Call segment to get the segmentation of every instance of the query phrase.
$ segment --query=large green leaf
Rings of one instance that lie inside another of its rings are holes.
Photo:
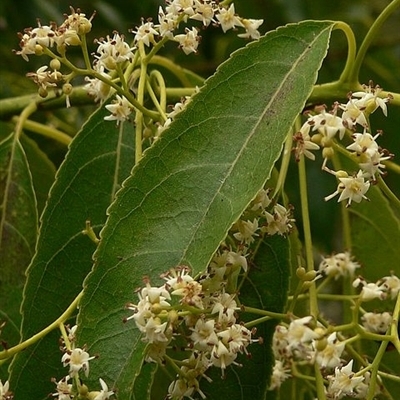
[[[27,157],[32,175],[33,184],[35,192],[37,203],[38,215],[41,215],[48,197],[49,191],[54,181],[56,170],[54,165],[43,151],[39,147],[36,142],[25,135],[21,136],[21,142]]]
[[[33,189],[31,175],[24,151],[16,135],[12,134],[0,143],[0,266],[0,283],[3,293],[4,285],[23,281],[25,269],[28,265],[33,254],[36,241],[37,229],[37,216],[35,195]]]
[[[308,21],[298,24],[292,24],[269,33],[259,40],[236,52],[217,71],[154,145],[146,153],[123,186],[109,212],[109,219],[101,235],[102,239],[95,257],[95,265],[87,280],[79,314],[79,341],[88,345],[91,352],[101,355],[91,366],[91,379],[94,383],[100,376],[117,389],[119,399],[130,399],[135,375],[139,372],[142,361],[143,342],[133,324],[121,324],[127,315],[123,305],[135,299],[134,289],[142,285],[142,276],[149,275],[154,283],[161,272],[180,264],[188,264],[196,273],[204,269],[226,233],[270,175],[271,170],[281,151],[283,141],[311,91],[322,61],[326,53],[333,22]]]
[[[71,144],[68,154],[58,173],[42,218],[36,254],[28,270],[22,309],[23,314],[22,331],[23,340],[28,338],[41,330],[60,316],[82,289],[82,283],[92,266],[92,254],[96,247],[92,241],[82,233],[86,220],[90,220],[94,230],[99,231],[106,219],[106,211],[121,183],[128,175],[133,166],[134,152],[134,132],[131,124],[126,124],[122,132],[114,124],[103,120],[108,113],[104,107],[95,112]],[[12,365],[11,384],[16,397],[22,399],[43,399],[55,388],[51,381],[52,376],[60,380],[67,372],[60,362],[61,354],[58,349],[59,332],[55,331],[39,342],[16,356]]]

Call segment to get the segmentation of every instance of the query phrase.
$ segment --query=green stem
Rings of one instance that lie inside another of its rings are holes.
[[[284,181],[285,183],[291,157],[291,153],[293,141],[292,129],[288,134],[286,138],[282,156],[281,166],[279,170],[279,174],[274,192],[272,198],[276,197],[278,193],[283,193],[284,189]],[[300,120],[301,119],[297,118],[296,123],[296,130],[300,129]]]
[[[91,64],[87,47],[87,43],[86,36],[85,34],[81,35],[80,34],[81,42],[81,48],[85,64],[85,65],[88,70],[92,69],[92,68]]]
[[[378,175],[377,181],[379,187],[389,200],[390,204],[396,209],[398,214],[400,214],[400,200],[390,189],[380,175]]]
[[[383,341],[380,346],[378,351],[376,354],[370,369],[371,373],[368,392],[366,400],[372,400],[375,398],[377,381],[379,366],[385,353],[388,343],[387,341]]]
[[[22,121],[22,127],[28,130],[41,135],[52,139],[67,146],[71,143],[72,139],[71,137],[63,132],[49,126],[30,120]],[[11,120],[17,124],[18,124],[21,118],[22,117],[15,117]]]
[[[301,155],[298,163],[299,171],[300,196],[301,202],[301,208],[303,224],[304,240],[307,271],[314,271],[313,250],[312,245],[312,241],[309,210],[308,203],[307,182],[305,162],[304,155]],[[310,299],[309,298],[310,306],[310,314],[316,319],[318,316],[318,308],[316,287],[315,282],[309,287]]]
[[[353,65],[351,73],[349,77],[351,81],[358,82],[358,77],[360,72],[361,66],[368,50],[368,49],[373,41],[378,35],[378,33],[386,19],[400,6],[400,0],[394,0],[389,4],[375,20],[365,37],[359,49],[357,56]]]
[[[339,83],[345,83],[343,82],[349,83],[353,85],[356,85],[358,81],[356,75],[355,80],[352,74],[352,68],[354,64],[354,61],[356,57],[356,42],[355,38],[354,33],[348,24],[341,22],[337,22],[333,29],[339,29],[343,31],[346,36],[348,45],[348,51],[346,63],[343,71],[339,79]]]
[[[52,323],[44,329],[38,333],[34,335],[28,339],[9,349],[0,352],[0,360],[9,358],[33,344],[44,337],[50,332],[55,329],[59,328],[60,324],[64,323],[71,315],[76,309],[83,295],[83,291],[78,294],[78,295],[73,301],[63,314]]]
[[[256,308],[246,306],[242,306],[241,309],[242,312],[251,313],[253,314],[267,316],[272,319],[287,319],[288,315],[287,314],[272,312]]]
[[[316,381],[317,396],[318,400],[326,400],[326,398],[324,382],[321,371],[318,365],[319,364],[315,362],[314,365],[314,370]]]
[[[144,96],[147,78],[147,60],[143,41],[138,41],[138,49],[140,56],[141,60],[140,75],[138,84],[137,99],[138,103],[143,104],[144,102]],[[139,162],[142,156],[142,149],[143,127],[143,112],[138,109],[136,113],[135,122],[135,165]]]

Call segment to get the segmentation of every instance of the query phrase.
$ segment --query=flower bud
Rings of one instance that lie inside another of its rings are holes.
[[[312,281],[316,278],[317,274],[318,273],[314,270],[310,270],[312,271],[309,271],[305,274],[304,275],[302,278],[303,281]]]
[[[327,338],[323,337],[324,338],[315,341],[314,345],[316,350],[320,352],[324,350],[326,347],[328,343]]]
[[[43,98],[46,98],[48,95],[48,90],[47,92],[46,88],[43,87],[39,87],[38,92],[39,96]]]
[[[61,68],[61,64],[59,60],[57,59],[52,59],[50,62],[50,68],[54,70],[59,70]]]
[[[35,46],[35,55],[39,56],[43,54],[43,47],[41,45],[37,44]]]
[[[73,89],[73,86],[69,83],[65,83],[62,88],[63,93],[66,95],[70,95]]]
[[[331,147],[324,147],[322,151],[322,155],[324,159],[331,159],[333,157],[334,153],[334,149]]]
[[[299,279],[303,280],[303,278],[306,273],[306,271],[304,267],[298,267],[296,270],[296,275]]]

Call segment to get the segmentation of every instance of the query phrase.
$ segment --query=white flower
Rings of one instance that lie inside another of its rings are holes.
[[[58,382],[54,379],[51,380],[55,383],[56,383],[57,387],[56,388],[57,392],[52,394],[53,397],[57,397],[57,400],[71,400],[72,398],[72,384],[68,384],[68,381],[71,377],[68,375],[62,379]],[[3,398],[1,397],[0,397],[1,400]]]
[[[219,368],[221,368],[222,372],[222,376],[224,376],[225,370],[229,365],[233,364],[235,360],[237,357],[237,353],[234,353],[230,351],[229,350],[222,342],[223,341],[219,341],[217,345],[215,345],[212,351],[211,359],[210,360],[212,364],[213,365]]]
[[[131,105],[127,99],[123,96],[116,95],[116,100],[111,104],[105,106],[107,110],[111,112],[111,115],[104,117],[104,120],[110,121],[115,120],[117,121],[117,125],[121,122],[123,122],[128,119],[132,111]]]
[[[359,277],[353,281],[353,287],[358,287],[361,283],[362,287],[362,290],[360,296],[363,302],[364,301],[368,301],[372,300],[376,298],[383,300],[385,299],[387,295],[385,292],[385,288],[383,285],[379,285],[375,283],[368,283],[361,277]]]
[[[257,194],[255,198],[252,200],[251,204],[251,208],[250,208],[252,211],[265,210],[271,202],[271,200],[269,197],[270,189],[261,189]]]
[[[289,368],[280,360],[275,360],[275,362],[272,373],[270,385],[268,389],[269,390],[274,390],[280,388],[281,384],[292,375],[289,373],[291,372],[290,368]]]
[[[289,347],[288,336],[288,330],[285,326],[281,325],[277,325],[273,336],[272,347],[275,359],[280,359],[289,358],[291,354]]]
[[[365,105],[352,99],[351,99],[345,104],[341,104],[340,107],[343,111],[342,118],[344,125],[350,129],[354,128],[357,123],[367,129],[368,123],[364,113],[365,109]]]
[[[329,384],[327,391],[329,395],[333,395],[335,399],[339,399],[346,395],[352,396],[356,387],[365,379],[362,376],[356,377],[352,371],[353,361],[352,359],[346,366],[342,367],[335,367],[335,376],[328,376]]]
[[[0,381],[0,400],[2,400],[13,399],[12,394],[9,390],[9,382],[8,380],[3,384],[1,380]],[[8,397],[9,396],[11,397]]]
[[[91,356],[84,350],[80,348],[76,348],[66,352],[62,357],[61,361],[64,367],[69,366],[69,373],[71,377],[78,373],[82,369],[87,377],[89,373],[89,361],[97,357]]]
[[[218,343],[218,338],[215,332],[215,320],[213,319],[208,320],[200,319],[196,322],[195,328],[191,328],[192,332],[190,337],[194,344],[194,347],[199,350],[207,350],[211,348]]]
[[[224,33],[230,29],[234,29],[236,27],[244,27],[244,26],[240,19],[235,13],[235,10],[233,2],[228,9],[224,8],[220,8],[218,14],[216,14],[216,17],[219,22],[222,29]]]
[[[320,149],[319,145],[311,141],[311,139],[308,133],[303,133],[300,131],[295,134],[293,138],[296,143],[296,147],[294,149],[296,162],[300,160],[300,156],[303,155],[311,160],[315,160],[315,155],[310,151],[318,150]],[[306,128],[309,127],[308,122],[307,122],[302,126]]]
[[[301,344],[306,344],[311,343],[312,340],[318,338],[319,335],[312,329],[308,325],[312,322],[313,318],[312,316],[307,316],[302,318],[293,320],[290,324],[288,328],[287,337],[288,344],[290,349],[295,349]]]
[[[260,35],[258,29],[264,21],[261,19],[255,20],[257,19],[242,19],[241,21],[243,25],[246,30],[246,32],[238,35],[239,37],[244,38],[255,39],[259,39]]]
[[[243,352],[247,353],[246,348],[252,341],[251,336],[251,331],[242,325],[240,324],[233,324],[226,329],[222,331],[217,334],[221,339],[223,343],[227,346],[230,352],[236,353],[238,352],[243,353]]]
[[[154,24],[150,21],[146,22],[145,24],[143,20],[142,19],[142,24],[139,28],[138,26],[136,31],[132,31],[135,35],[134,39],[136,43],[140,41],[143,42],[146,46],[150,46],[150,44],[155,44],[155,36],[159,36],[159,32],[155,29]]]
[[[187,27],[185,30],[186,34],[181,34],[174,36],[174,40],[178,42],[179,42],[179,48],[181,48],[186,55],[187,55],[193,52],[193,53],[197,53],[197,50],[200,39],[200,36],[198,36],[198,32],[196,28],[194,27],[190,31]]]
[[[163,323],[161,322],[160,318],[156,317],[150,317],[146,322],[145,326],[138,325],[138,327],[145,336],[143,340],[150,343],[163,342],[169,342],[170,338],[171,337],[167,337],[166,332],[168,335],[167,327],[168,323],[167,321]]]
[[[87,92],[89,96],[93,97],[95,102],[100,101],[102,104],[108,96],[110,92],[110,86],[99,79],[95,78],[92,79],[88,77],[85,77],[85,81],[88,82],[84,87]],[[98,71],[102,76],[111,81],[111,76],[104,72],[104,65],[95,64],[98,65]]]
[[[370,182],[365,180],[362,170],[359,170],[356,176],[349,177],[346,172],[345,175],[342,170],[338,173],[335,173],[340,183],[339,184],[336,191],[330,195],[325,197],[325,201],[327,201],[339,194],[338,202],[345,200],[347,200],[347,207],[350,206],[352,201],[359,203],[364,199],[368,200],[365,194],[368,190],[370,186]]]
[[[368,331],[373,333],[384,334],[386,333],[392,321],[392,317],[390,313],[386,312],[381,313],[367,312],[362,317],[362,321],[364,328]]]
[[[166,14],[161,6],[159,6],[158,18],[159,24],[153,28],[157,29],[162,37],[166,37],[172,40],[173,36],[172,32],[177,28],[178,24],[178,16],[170,13]]]
[[[317,364],[322,368],[334,368],[340,365],[340,358],[345,348],[345,344],[337,339],[336,332],[334,332],[328,336],[326,345],[324,349],[316,352],[316,357],[315,359]]]
[[[364,92],[356,92],[352,93],[352,97],[355,97],[359,107],[363,107],[368,110],[368,114],[373,113],[379,106],[382,110],[384,115],[387,116],[387,107],[386,103],[389,102],[389,98],[383,98],[379,97],[380,93],[382,92],[382,88],[377,84],[374,88],[372,82],[368,85],[363,85]]]
[[[277,203],[273,209],[273,214],[269,213],[265,211],[263,214],[266,219],[266,224],[260,229],[270,235],[278,234],[285,237],[290,232],[293,227],[292,223],[294,222],[294,219],[290,218],[291,214],[291,210],[286,209],[285,207]]]
[[[101,384],[102,389],[96,396],[93,400],[106,400],[110,398],[114,393],[113,391],[109,391],[108,388],[107,384],[105,383],[103,379],[99,378],[100,386]]]
[[[99,45],[97,49],[98,55],[94,56],[97,60],[98,65],[103,67],[109,70],[114,70],[118,64],[122,63],[126,61],[132,60],[134,56],[133,51],[136,48],[131,48],[128,43],[124,41],[124,36],[117,33],[114,33],[113,37],[107,36],[106,40],[98,41]]]
[[[343,253],[338,253],[329,257],[324,257],[319,266],[319,271],[325,273],[326,275],[335,277],[336,280],[341,276],[348,276],[352,277],[356,269],[361,267],[357,262],[352,261],[351,256],[349,252],[345,252]]]
[[[236,321],[235,315],[235,311],[239,309],[235,300],[234,301],[234,296],[227,293],[222,293],[214,300],[214,304],[211,313],[214,314],[218,313],[218,323],[223,324],[235,323]]]
[[[198,0],[194,0],[194,14],[191,15],[190,18],[191,19],[197,20],[203,23],[204,26],[208,26],[211,22],[215,22],[214,17],[214,9],[212,3],[208,0],[204,0],[200,1]]]
[[[398,295],[400,291],[400,280],[396,275],[392,274],[391,276],[387,276],[382,278],[381,281],[383,282],[382,286],[383,285],[390,295],[392,300],[397,298]]]
[[[33,37],[36,42],[36,44],[40,45],[44,47],[50,47],[53,45],[54,41],[55,33],[51,27],[47,26],[42,26],[39,21],[38,23],[38,27],[29,32],[32,39]]]
[[[365,130],[363,133],[353,133],[352,137],[354,141],[352,144],[346,147],[347,149],[355,152],[358,154],[367,153],[371,156],[375,154],[375,153],[380,150],[375,138],[379,137],[380,133],[374,136],[373,136]]]
[[[186,380],[181,378],[174,381],[169,385],[168,390],[168,399],[184,399],[182,398],[187,397],[191,398],[191,396],[194,392],[195,388],[193,387],[189,387],[187,382]]]
[[[254,240],[254,236],[259,236],[255,233],[258,229],[258,221],[256,218],[252,221],[247,220],[249,221],[238,220],[236,224],[236,226],[239,232],[238,232],[233,235],[236,239],[242,243],[249,244],[251,244]]]
[[[189,16],[194,14],[194,0],[167,0],[167,4],[166,9],[167,13],[172,15],[179,16],[182,14]],[[186,21],[185,17],[183,20]]]
[[[338,132],[339,134],[339,138],[342,139],[346,130],[342,119],[336,115],[336,107],[333,112],[328,112],[324,109],[318,114],[309,118],[307,122],[313,126],[312,131],[319,130],[317,131],[331,140]]]

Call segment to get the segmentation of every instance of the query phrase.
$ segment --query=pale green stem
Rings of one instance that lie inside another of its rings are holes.
[[[350,76],[350,81],[357,82],[362,63],[370,46],[373,41],[378,35],[379,31],[386,20],[400,5],[400,0],[394,0],[389,4],[375,20],[371,27],[369,29],[360,47],[354,63],[352,69]]]
[[[312,238],[311,233],[309,209],[308,204],[307,181],[306,173],[305,160],[304,155],[301,155],[298,163],[299,173],[300,194],[301,204],[301,208],[303,224],[304,240],[307,271],[314,271],[313,251],[312,244]],[[309,301],[310,303],[310,314],[316,319],[318,315],[318,308],[316,287],[314,281],[311,285],[309,289],[310,297]]]
[[[253,314],[266,316],[272,319],[287,319],[288,315],[286,314],[273,312],[260,309],[246,306],[244,306],[242,304],[241,311],[244,312]]]
[[[390,189],[380,175],[378,175],[377,179],[378,185],[379,187],[389,200],[392,207],[394,207],[400,215],[400,200]]]
[[[162,106],[157,98],[156,94],[155,94],[150,82],[147,79],[146,83],[146,87],[152,101],[157,110],[160,114],[161,117],[164,123],[167,119],[167,117]]]
[[[155,80],[159,92],[159,96],[160,98],[159,103],[164,114],[166,113],[167,104],[167,100],[166,85],[163,75],[157,70],[153,70],[150,74],[150,79],[151,81]]]
[[[397,164],[391,161],[385,161],[383,162],[386,167],[386,169],[397,174],[400,174],[400,165]]]
[[[41,135],[52,139],[67,146],[71,143],[72,139],[71,137],[63,132],[49,126],[34,121],[28,120],[22,121],[22,127],[25,129]],[[11,120],[17,124],[18,124],[21,117],[15,117]]]
[[[293,140],[292,130],[291,129],[286,138],[284,147],[282,155],[281,168],[280,166],[279,174],[275,189],[272,198],[276,197],[278,193],[282,193],[284,190],[284,182],[285,182],[289,166],[291,155]],[[296,130],[300,129],[299,117],[296,121],[295,128]]]
[[[137,100],[140,104],[144,104],[144,97],[147,78],[147,62],[144,44],[141,40],[138,43],[138,49],[140,54],[141,60],[140,75],[138,85]],[[142,149],[143,127],[143,113],[139,110],[137,110],[135,120],[135,165],[139,162],[142,156]]]
[[[399,353],[400,355],[400,342],[398,329],[399,325],[400,305],[400,291],[397,296],[397,298],[395,306],[393,313],[392,321],[390,331],[391,335],[395,338],[392,341],[396,349]]]
[[[18,138],[21,136],[23,129],[24,124],[31,114],[32,114],[37,110],[37,106],[36,102],[32,102],[22,111],[20,115],[16,124],[15,133]]]
[[[88,51],[87,47],[87,43],[86,36],[85,34],[81,35],[80,34],[81,42],[81,48],[85,64],[85,65],[88,70],[92,69],[92,68]]]
[[[317,396],[318,400],[326,400],[326,398],[324,382],[321,371],[319,367],[318,363],[315,362],[314,365],[314,371],[316,380],[315,385],[316,383]]]
[[[354,34],[352,30],[349,25],[341,21],[336,23],[333,29],[338,29],[344,32],[346,36],[348,45],[348,51],[346,63],[343,71],[339,79],[339,83],[349,82],[352,84],[357,84],[358,80],[356,75],[355,80],[351,74],[356,56],[356,42]]]
[[[0,353],[0,360],[9,358],[13,356],[23,350],[32,345],[44,337],[50,332],[55,329],[59,328],[60,324],[64,323],[72,314],[76,309],[83,295],[83,291],[78,294],[78,295],[73,301],[63,314],[52,323],[43,330],[24,341],[15,346],[1,352]]]
[[[181,82],[184,87],[193,87],[193,85],[202,85],[204,82],[204,78],[200,77],[201,76],[195,74],[191,71],[187,70],[180,66],[176,64],[171,60],[161,56],[155,55],[149,61],[150,64],[155,64],[163,67],[167,69],[177,77]],[[188,78],[190,75],[191,79]]]

